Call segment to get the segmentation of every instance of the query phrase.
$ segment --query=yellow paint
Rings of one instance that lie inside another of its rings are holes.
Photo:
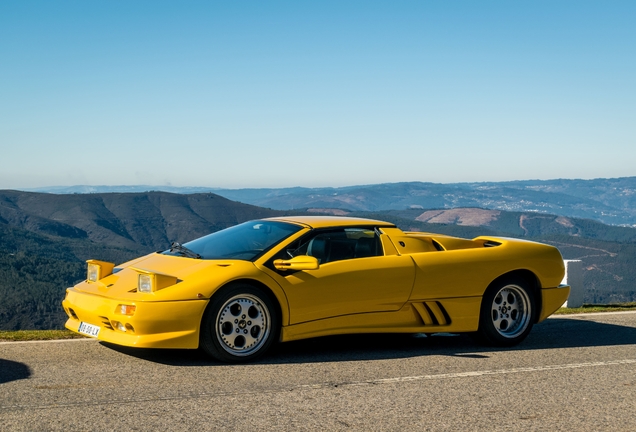
[[[101,265],[104,273],[97,282],[82,282],[69,289],[62,305],[69,316],[66,327],[75,332],[82,321],[101,327],[98,339],[126,346],[170,348],[198,348],[201,319],[210,300],[220,288],[234,282],[251,283],[271,293],[280,307],[282,327],[280,337],[283,341],[334,334],[374,332],[470,332],[478,330],[481,299],[488,286],[499,277],[517,269],[534,273],[541,289],[542,308],[538,316],[541,321],[558,309],[567,298],[569,287],[555,289],[563,278],[564,268],[560,253],[555,247],[515,239],[480,237],[470,240],[429,233],[404,232],[386,222],[355,218],[319,216],[271,218],[299,225],[303,228],[254,262],[235,260],[202,260],[154,253],[109,269],[105,262],[90,261]],[[287,245],[315,229],[342,227],[378,228],[384,255],[329,262],[316,267],[315,258],[302,256],[273,263]],[[140,273],[155,275],[158,289],[149,293],[137,292],[137,278]],[[134,315],[118,315],[115,310],[122,304],[135,306]],[[125,332],[108,328],[116,320],[129,329]],[[497,247],[485,247],[490,240],[499,243]]]
[[[284,260],[280,259],[273,262],[273,264],[278,270],[289,271],[296,270],[294,271],[307,270],[317,270],[319,267],[319,263],[317,258],[311,256],[301,255],[302,256],[297,256],[288,260]]]
[[[97,270],[97,281],[112,274],[113,269],[115,265],[114,263],[106,262],[107,261],[93,260],[86,260],[89,270],[93,265]],[[88,281],[88,276],[87,279]]]
[[[156,291],[175,285],[179,279],[177,277],[161,273],[146,270],[134,267],[129,267],[138,273],[149,277],[151,281],[152,291]],[[138,291],[140,291],[138,282]]]
[[[417,304],[407,304],[399,310],[394,312],[380,312],[339,316],[317,321],[313,321],[289,326],[282,329],[282,341],[288,341],[314,337],[338,334],[377,333],[428,333],[451,332],[472,332],[478,330],[479,310],[481,298],[463,298],[461,299],[444,299],[439,301],[453,318],[451,323],[444,325],[435,325],[431,322],[424,323],[419,313]]]
[[[80,293],[71,289],[63,303],[64,308],[68,311],[72,309],[77,318],[69,317],[65,326],[70,330],[77,332],[80,322],[84,322],[101,327],[98,337],[99,340],[127,346],[166,348],[198,348],[200,319],[209,300],[202,300],[167,302],[140,302],[133,305],[137,306],[133,316],[127,316],[116,313],[120,300],[110,299],[96,295]],[[110,328],[105,324],[115,320],[125,324],[129,323],[134,328],[134,332],[123,332]]]
[[[540,322],[544,320],[562,306],[569,296],[570,290],[569,286],[564,285],[555,288],[541,289],[542,301],[543,306],[538,321]]]

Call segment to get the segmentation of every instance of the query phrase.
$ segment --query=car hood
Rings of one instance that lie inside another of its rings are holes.
[[[246,277],[253,277],[258,274],[262,274],[252,262],[239,260],[204,260],[154,253],[116,266],[112,274],[95,282],[81,282],[74,287],[75,290],[111,298],[134,301],[164,301],[205,299],[209,298],[216,289],[231,280]],[[176,277],[176,283],[151,293],[141,293],[137,291],[138,281],[138,275],[143,272]]]

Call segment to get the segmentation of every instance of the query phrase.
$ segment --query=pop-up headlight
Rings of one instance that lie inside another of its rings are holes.
[[[138,292],[149,293],[171,286],[177,283],[177,278],[173,276],[147,271],[142,269],[134,268],[134,270],[138,272],[138,283],[137,290]]]
[[[114,263],[96,260],[87,260],[87,282],[96,282],[101,279],[111,274],[115,265]]]
[[[153,279],[154,279],[152,274],[143,274],[143,273],[138,275],[138,292],[144,292],[149,293],[153,291]]]

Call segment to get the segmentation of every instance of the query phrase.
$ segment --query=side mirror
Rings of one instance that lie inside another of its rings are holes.
[[[310,256],[304,255],[300,255],[295,257],[288,260],[281,260],[283,259],[275,260],[273,264],[277,270],[315,270],[319,268],[319,263],[317,258]]]

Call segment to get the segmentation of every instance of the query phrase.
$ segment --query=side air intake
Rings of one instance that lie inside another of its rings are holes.
[[[425,326],[437,326],[448,325],[451,323],[451,319],[441,303],[437,301],[427,301],[429,302],[413,303],[413,306],[417,311],[423,321]]]

